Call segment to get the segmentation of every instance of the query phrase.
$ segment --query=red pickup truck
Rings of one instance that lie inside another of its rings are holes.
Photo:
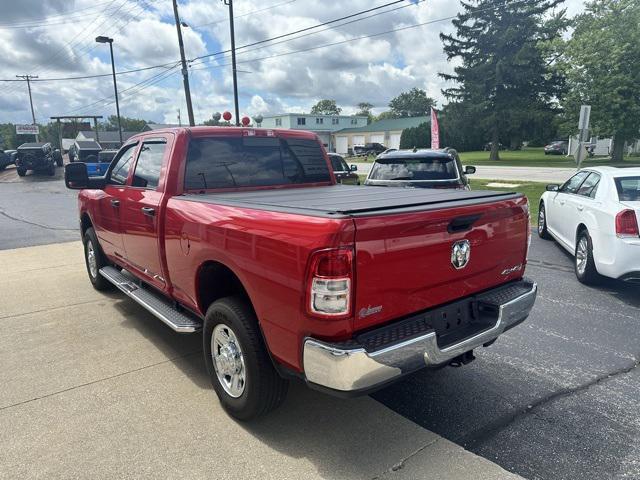
[[[536,284],[523,278],[530,234],[528,204],[521,194],[478,191],[410,189],[337,185],[325,151],[314,134],[300,131],[240,128],[194,127],[145,132],[128,140],[113,160],[104,177],[88,177],[84,164],[74,163],[66,166],[65,181],[69,188],[82,189],[78,196],[81,230],[89,279],[97,290],[115,286],[179,333],[203,331],[204,360],[222,405],[236,418],[248,419],[268,412],[284,399],[289,379],[297,378],[318,389],[342,395],[361,394],[380,387],[421,368],[471,362],[474,348],[490,345],[501,333],[526,319],[536,299]]]

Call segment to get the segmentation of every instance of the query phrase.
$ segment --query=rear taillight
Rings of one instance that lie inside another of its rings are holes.
[[[348,317],[351,313],[351,308],[353,281],[353,250],[349,248],[339,248],[318,251],[312,254],[307,277],[307,309],[308,313],[315,316],[335,318],[340,317]]]
[[[616,229],[616,235],[619,237],[639,237],[640,235],[636,214],[634,210],[627,209],[620,212],[616,215],[615,223]]]

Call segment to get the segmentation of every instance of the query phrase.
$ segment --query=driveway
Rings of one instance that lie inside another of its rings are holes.
[[[101,294],[93,290],[87,278],[80,242],[66,243],[0,251],[3,274],[0,278],[0,426],[0,478],[93,478],[284,479],[459,479],[478,478],[515,480],[521,478],[408,420],[368,396],[344,401],[293,384],[285,403],[270,416],[254,423],[236,423],[220,408],[203,365],[201,334],[179,335],[120,293]]]

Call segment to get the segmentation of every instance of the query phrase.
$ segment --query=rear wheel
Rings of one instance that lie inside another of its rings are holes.
[[[55,168],[56,168],[55,163],[53,163],[47,167],[46,172],[49,176],[54,176],[56,171]]]
[[[538,227],[537,229],[539,237],[543,239],[551,239],[549,232],[548,234],[546,211],[545,206],[543,202],[540,203],[538,218]]]
[[[85,256],[85,262],[90,281],[95,289],[100,291],[110,289],[113,285],[105,279],[99,272],[100,269],[108,265],[105,257],[100,248],[97,237],[93,228],[91,227],[86,230],[83,240]]]
[[[17,173],[20,177],[24,177],[26,175],[27,171],[27,168],[17,167]]]
[[[227,297],[214,302],[207,311],[204,325],[203,346],[206,366],[214,388],[222,405],[229,414],[240,420],[248,420],[264,415],[281,404],[285,397],[288,387],[288,382],[280,377],[273,365],[262,339],[255,314],[247,301],[239,297]]]
[[[597,271],[593,255],[593,247],[592,240],[587,230],[585,229],[578,234],[575,253],[575,270],[576,276],[581,283],[588,284],[596,284],[600,280],[600,276]]]

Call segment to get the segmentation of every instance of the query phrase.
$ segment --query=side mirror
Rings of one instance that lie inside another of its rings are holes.
[[[476,173],[476,167],[474,166],[466,166],[465,169],[465,173],[466,175],[470,175]]]
[[[560,186],[557,184],[549,184],[547,185],[546,186],[546,191],[556,192],[559,191]]]
[[[350,167],[350,171],[354,172],[358,170],[358,169],[357,165],[353,164]]]

